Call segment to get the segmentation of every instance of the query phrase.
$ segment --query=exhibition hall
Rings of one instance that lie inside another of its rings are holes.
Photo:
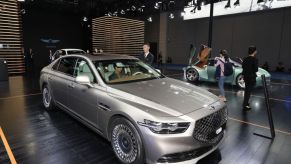
[[[0,0],[0,164],[167,164],[291,164],[291,56],[290,52],[291,34],[291,0]]]

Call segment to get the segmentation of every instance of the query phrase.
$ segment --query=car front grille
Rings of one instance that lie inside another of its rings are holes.
[[[222,109],[216,112],[197,121],[196,120],[195,128],[193,134],[194,139],[195,139],[201,143],[212,144],[217,144],[223,137],[224,132],[223,132],[226,126],[227,118],[227,110],[226,108],[222,108]],[[218,133],[219,134],[216,133],[217,131],[220,127],[222,128],[222,132]]]

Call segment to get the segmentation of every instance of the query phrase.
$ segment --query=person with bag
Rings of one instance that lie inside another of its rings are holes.
[[[229,58],[226,50],[221,50],[220,53],[220,57],[217,57],[215,58],[216,62],[215,66],[216,68],[215,77],[218,81],[219,91],[220,89],[220,94],[219,96],[220,100],[226,102],[224,87],[224,83],[226,76],[231,76],[229,75],[233,74],[232,65],[233,64],[229,62]]]

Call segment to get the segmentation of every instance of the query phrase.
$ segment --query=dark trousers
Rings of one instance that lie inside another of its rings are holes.
[[[246,81],[245,84],[245,91],[244,96],[243,107],[247,106],[249,105],[249,101],[251,93],[255,85],[255,82],[253,81]]]

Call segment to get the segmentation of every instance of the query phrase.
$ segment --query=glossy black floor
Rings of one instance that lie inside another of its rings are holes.
[[[49,112],[45,111],[41,103],[41,98],[37,76],[15,76],[9,78],[9,82],[0,82],[0,125],[3,130],[14,155],[18,163],[45,163],[52,164],[63,163],[67,164],[76,163],[87,163],[110,164],[118,163],[108,142],[60,110]],[[226,137],[220,148],[199,162],[200,163],[243,164],[250,163],[250,164],[271,163],[278,164],[291,163],[291,81],[286,81],[274,80],[270,88],[271,106],[273,114],[276,131],[276,138],[272,141],[268,139],[253,135],[254,132],[269,135],[267,115],[264,100],[264,96],[262,88],[256,89],[251,98],[252,110],[246,113],[242,112],[241,105],[243,98],[243,91],[231,86],[226,86],[226,96],[228,100],[229,118],[227,125]],[[0,142],[0,164],[5,163],[10,163],[9,158],[1,140]],[[208,89],[218,95],[217,84],[201,83],[194,84]],[[164,71],[168,76],[173,78],[182,79],[183,76],[181,71]]]

